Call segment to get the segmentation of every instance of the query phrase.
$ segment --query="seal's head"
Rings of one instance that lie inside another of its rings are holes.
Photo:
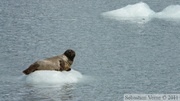
[[[70,49],[69,49],[64,52],[65,57],[66,55],[68,59],[72,61],[74,60],[75,55],[75,51],[74,51]]]

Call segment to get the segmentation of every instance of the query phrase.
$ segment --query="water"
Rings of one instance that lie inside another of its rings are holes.
[[[152,19],[146,23],[132,23],[128,21],[121,21],[105,18],[100,15],[104,12],[110,11],[124,7],[127,5],[142,2],[139,0],[100,0],[98,1],[82,0],[75,1],[71,0],[56,0],[52,1],[36,0],[5,0],[0,2],[0,50],[0,81],[0,101],[113,101],[123,101],[123,94],[130,93],[154,94],[161,93],[180,93],[179,68],[180,52],[180,21],[170,21],[159,18]],[[23,77],[22,71],[28,67],[32,63],[37,60],[63,53],[68,48],[74,49],[77,55],[72,68],[82,74],[83,78],[75,83],[65,83],[60,86],[45,86],[30,84],[26,84],[25,80],[20,79]],[[180,5],[179,0],[165,0],[161,1],[153,0],[142,0],[155,12],[160,12],[167,7],[175,4]]]

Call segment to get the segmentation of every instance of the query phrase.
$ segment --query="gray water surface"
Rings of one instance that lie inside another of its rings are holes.
[[[180,68],[180,22],[176,21],[167,21],[160,19],[155,19],[143,24],[135,23],[131,23],[127,21],[117,21],[104,18],[100,15],[100,13],[120,8],[130,4],[138,3],[140,0],[101,0],[96,1],[90,0],[53,0],[49,1],[41,0],[1,0],[0,5],[0,70],[0,101],[123,101],[123,95],[128,93],[149,94],[180,93]],[[28,67],[32,63],[37,60],[63,53],[68,48],[74,49],[77,54],[72,68],[82,73],[86,79],[81,82],[74,84],[65,84],[62,88],[56,87],[37,87],[34,85],[26,85],[24,81],[20,79],[22,75],[22,71]],[[160,11],[168,5],[176,4],[180,4],[179,0],[165,0],[161,1],[155,0],[141,0],[145,2],[155,11]]]

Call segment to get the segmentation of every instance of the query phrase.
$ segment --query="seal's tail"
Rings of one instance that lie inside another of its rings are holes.
[[[30,73],[35,71],[35,69],[36,71],[39,66],[39,64],[37,63],[33,63],[35,64],[30,65],[29,68],[28,68],[22,72],[27,75],[30,74]]]

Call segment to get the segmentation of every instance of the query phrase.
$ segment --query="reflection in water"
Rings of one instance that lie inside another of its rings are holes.
[[[73,98],[73,88],[74,90],[73,85],[69,84],[65,85],[64,85],[61,90],[61,94],[62,93],[60,97],[62,101],[72,100]]]
[[[74,84],[67,84],[62,86],[56,87],[58,86],[52,87],[53,86],[49,87],[51,86],[47,87],[49,86],[45,87],[46,86],[40,87],[29,87],[31,86],[26,87],[27,89],[23,99],[25,101],[32,101],[33,98],[33,101],[42,101],[40,100],[45,101],[63,101],[72,100],[73,98],[73,96]]]

